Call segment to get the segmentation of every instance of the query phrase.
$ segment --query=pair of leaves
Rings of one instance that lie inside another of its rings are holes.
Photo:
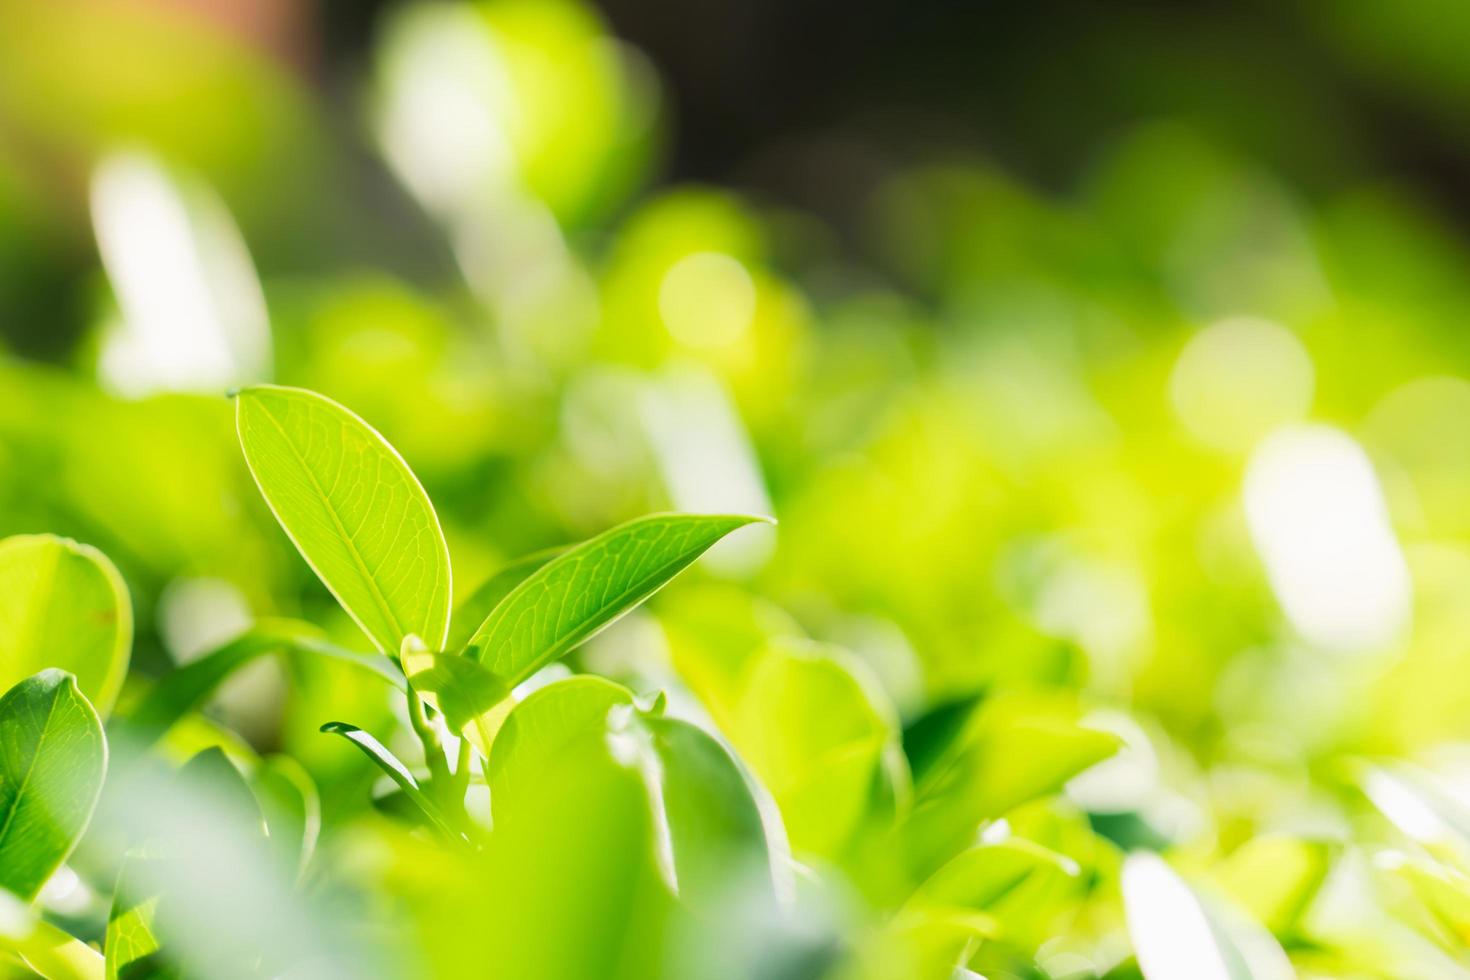
[[[510,712],[499,735],[487,772],[496,829],[519,818],[523,799],[536,795],[545,781],[563,778],[564,760],[588,739],[607,742],[621,762],[638,770],[645,780],[668,836],[661,843],[666,873],[681,896],[694,901],[713,898],[733,884],[748,885],[752,874],[758,874],[771,889],[768,830],[751,781],[731,752],[706,732],[691,723],[640,709],[630,691],[618,684],[590,675],[558,681],[533,693]]]
[[[510,565],[470,596],[460,616],[467,623],[484,616],[475,631],[453,633],[456,647],[463,637],[464,657],[443,652],[450,637],[451,568],[447,545],[430,500],[405,462],[380,434],[347,409],[312,391],[259,385],[237,393],[237,429],[246,461],[267,503],[308,564],[382,653],[398,656],[414,691],[487,757],[511,689],[546,664],[566,654],[650,596],[728,533],[759,519],[739,516],[656,515],[624,524],[564,552],[534,555]],[[237,664],[262,652],[267,644],[248,637],[158,689],[141,714],[146,737],[153,737]],[[347,737],[388,774],[431,823],[453,836],[457,833],[406,768],[369,734],[347,723],[331,722],[322,730]]]
[[[237,428],[247,464],[278,521],[309,564],[382,653],[396,656],[410,636],[418,637],[431,652],[445,651],[450,632],[451,573],[448,549],[431,501],[405,462],[380,434],[347,409],[312,391],[258,385],[237,393]],[[546,561],[536,555],[513,566],[472,597],[470,615],[488,607],[484,620],[470,635],[465,649],[509,689],[586,640],[653,593],[731,531],[759,519],[739,516],[656,515],[622,525]]]
[[[104,718],[115,701],[127,670],[132,636],[132,615],[126,587],[113,564],[96,549],[51,535],[21,535],[0,540],[0,691],[48,667],[62,668],[75,676],[79,690]]]
[[[75,677],[60,670],[50,668],[22,681],[0,697],[0,888],[30,901],[73,850],[85,830],[99,797],[107,765],[107,746],[98,716],[79,689]]]
[[[463,655],[436,653],[409,637],[400,658],[414,690],[485,756],[509,704],[510,690],[545,665],[560,658],[637,606],[729,533],[758,520],[749,516],[653,515],[627,522],[572,548],[538,553],[509,565],[476,590],[456,614],[465,620],[485,610],[484,622],[467,638]]]

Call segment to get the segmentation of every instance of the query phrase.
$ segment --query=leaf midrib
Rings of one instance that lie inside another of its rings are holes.
[[[13,803],[5,817],[4,823],[0,825],[0,851],[3,851],[7,837],[14,823],[15,815],[19,811],[42,751],[43,746],[50,729],[62,688],[60,686],[53,691],[40,732],[17,791]]]
[[[324,507],[331,517],[359,571],[368,585],[369,591],[398,637],[402,637],[404,633],[401,623],[378,586],[366,563],[331,500],[304,457],[296,447],[291,437],[267,405],[260,403],[261,410],[275,427],[293,456],[324,503]],[[390,649],[387,653],[397,652]],[[309,564],[314,564],[307,558]]]
[[[639,580],[637,588],[629,589],[620,594],[620,599],[611,605],[620,605],[628,602],[628,596],[639,596],[643,598],[657,590],[658,584],[651,587],[646,583],[666,577],[665,574],[668,569],[679,564],[683,559],[683,555],[688,552],[681,552],[678,556],[662,564]],[[574,629],[567,632],[562,640],[552,645],[532,658],[528,663],[533,664],[549,653],[552,659],[556,659],[558,652],[565,652],[581,641],[580,636],[587,629],[588,625],[596,620],[596,615],[581,620]],[[496,623],[494,629],[487,632],[485,640],[485,649],[489,648],[494,632],[497,632],[501,623]],[[522,584],[528,592],[534,578],[540,574],[539,570]],[[507,604],[522,587],[518,587],[502,601],[502,605]],[[554,559],[542,568],[550,568],[560,559]],[[508,676],[514,676],[527,668],[522,666]],[[497,659],[496,667],[500,666],[498,662],[500,654],[498,650],[495,655]],[[629,611],[624,609],[622,613],[616,614],[612,619]],[[470,645],[474,644],[473,637]],[[491,616],[495,616],[493,610]],[[640,600],[634,599],[635,603]]]

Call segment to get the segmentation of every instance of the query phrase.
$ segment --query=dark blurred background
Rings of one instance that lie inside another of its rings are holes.
[[[1105,143],[1133,124],[1166,116],[1207,131],[1313,190],[1375,175],[1417,181],[1458,216],[1470,216],[1470,125],[1459,99],[1470,87],[1470,61],[1462,56],[1470,37],[1464,5],[1410,0],[1404,3],[1234,0],[1054,0],[1022,4],[981,0],[740,0],[601,0],[597,4],[613,32],[647,53],[665,82],[672,124],[665,173],[670,179],[736,183],[842,219],[844,199],[860,184],[898,163],[958,151],[980,153],[1044,186],[1066,188]],[[322,16],[334,65],[360,58],[385,3],[338,2],[326,3]]]
[[[1460,225],[1470,219],[1470,115],[1462,111],[1470,86],[1470,12],[1446,0],[1255,2],[1251,0],[1007,3],[948,0],[871,0],[861,3],[765,0],[603,0],[593,6],[611,32],[647,58],[661,93],[657,145],[643,184],[702,182],[726,186],[821,220],[822,247],[842,249],[849,263],[873,248],[857,204],[893,173],[922,162],[974,158],[997,166],[1043,191],[1067,196],[1092,164],[1137,122],[1175,121],[1272,172],[1308,201],[1377,180],[1408,186],[1432,209]],[[385,171],[355,120],[382,24],[399,4],[387,2],[264,0],[66,0],[53,6],[58,24],[110,9],[135,21],[158,15],[242,40],[301,80],[319,103],[299,120],[303,132],[257,140],[263,167],[299,167],[295,202],[273,182],[223,177],[209,160],[183,160],[213,180],[242,222],[263,274],[309,272],[331,263],[379,265],[430,286],[449,278],[447,251]],[[19,352],[62,360],[82,337],[90,314],[75,284],[92,270],[91,242],[75,205],[88,157],[70,133],[36,132],[32,111],[63,116],[70,107],[36,86],[34,66],[17,55],[0,115],[5,154],[18,168],[37,223],[50,224],[54,249],[35,251],[0,286],[0,325]],[[130,99],[128,75],[98,72]],[[45,51],[57,70],[77,51]],[[290,163],[271,157],[271,147],[289,147]],[[268,128],[290,128],[273,107]],[[13,23],[26,4],[0,7]],[[140,97],[137,105],[156,116],[159,105]],[[6,112],[29,92],[35,104]],[[37,28],[39,37],[54,38],[56,24]],[[312,164],[304,146],[328,155]]]

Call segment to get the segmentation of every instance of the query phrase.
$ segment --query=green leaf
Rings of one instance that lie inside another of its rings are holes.
[[[1215,883],[1244,909],[1274,933],[1283,934],[1294,926],[1324,882],[1331,867],[1332,848],[1328,843],[1275,834],[1252,838],[1235,850],[1212,874]]]
[[[302,766],[289,756],[277,755],[265,758],[250,777],[250,786],[264,818],[272,849],[279,857],[288,873],[298,879],[304,874],[314,851],[320,833],[321,811],[319,794],[310,776]]]
[[[1406,883],[1417,900],[1448,936],[1448,942],[1441,936],[1435,936],[1452,952],[1462,952],[1470,942],[1470,876],[1452,867],[1423,855],[1411,855],[1392,852],[1379,857],[1377,863],[1383,872]]]
[[[1080,708],[1070,696],[1008,695],[994,695],[980,703],[940,757],[930,762],[916,787],[914,808],[905,822],[904,833],[915,871],[925,874],[969,845],[980,822],[999,817],[1027,801],[1059,791],[1072,777],[1117,751],[1118,737],[1079,724]]]
[[[264,815],[255,795],[242,775],[221,747],[215,746],[199,752],[181,767],[178,774],[179,781],[188,787],[194,797],[209,801],[213,819],[228,821],[235,835],[242,838],[266,838],[267,830]]]
[[[154,931],[160,897],[149,892],[139,881],[139,866],[143,861],[154,860],[141,852],[131,852],[125,857],[115,887],[104,938],[106,980],[137,976],[156,977],[170,973],[157,963],[161,945]]]
[[[279,643],[275,638],[251,631],[228,642],[196,660],[168,672],[154,684],[125,718],[115,720],[112,727],[121,744],[131,749],[144,749],[162,737],[174,724],[205,701],[228,676],[260,656],[278,649]]]
[[[385,816],[411,827],[420,828],[433,828],[425,814],[404,791],[396,788],[372,797],[370,802],[374,809]]]
[[[493,813],[497,826],[515,806],[516,797],[543,778],[547,767],[566,746],[590,734],[600,736],[606,734],[609,714],[615,706],[632,706],[633,693],[619,684],[591,675],[579,675],[555,682],[532,693],[510,711],[497,735],[487,768]]]
[[[558,547],[541,550],[504,565],[455,607],[451,620],[451,625],[445,649],[452,651],[461,651],[468,645],[476,629],[505,597],[526,578],[567,549]]]
[[[609,743],[626,764],[637,767],[662,813],[656,823],[667,829],[666,843],[672,866],[666,869],[681,896],[699,903],[732,898],[732,891],[756,886],[772,892],[771,865],[764,822],[749,778],[733,755],[716,739],[689,722],[659,716],[661,699],[645,712],[627,688],[599,677],[579,674],[538,689],[510,711],[497,737],[487,772],[496,827],[515,818],[524,798],[537,796],[542,783],[561,767],[563,756],[591,740]]]
[[[1011,932],[1037,926],[1045,932],[1046,918],[1070,895],[1081,870],[1073,860],[1025,839],[1013,838],[996,842],[979,844],[955,856],[919,887],[909,902],[909,909],[945,913],[982,912],[991,922],[988,938],[1006,938]]]
[[[639,776],[613,759],[604,738],[581,737],[564,747],[544,780],[521,798],[513,815],[498,823],[489,839],[469,933],[479,947],[479,963],[490,950],[496,975],[544,980],[580,980],[591,977],[642,978],[666,976],[667,926],[673,901],[655,859],[655,833],[646,790]]]
[[[353,725],[341,722],[329,722],[320,727],[322,732],[341,735],[356,746],[400,787],[412,802],[416,804],[434,826],[452,839],[461,839],[462,835],[455,830],[439,808],[423,791],[407,767],[372,735]]]
[[[796,852],[836,857],[851,840],[866,816],[875,782],[881,777],[884,757],[897,740],[897,722],[879,689],[859,676],[860,668],[842,649],[805,641],[788,640],[770,644],[749,667],[743,693],[729,738],[775,798]]]
[[[112,707],[127,671],[132,637],[132,611],[126,588],[114,565],[96,549],[50,535],[24,535],[0,540],[0,691],[45,668],[58,667],[75,675],[79,689],[104,717]]]
[[[556,660],[641,603],[726,535],[737,529],[764,519],[755,517],[669,514],[648,516],[625,523],[566,551],[528,576],[501,601],[473,635],[467,650],[512,688],[547,663]]]
[[[902,734],[902,745],[915,780],[922,782],[938,761],[954,747],[982,699],[980,695],[967,695],[931,707],[905,727]]]
[[[312,391],[274,386],[254,386],[237,393],[237,430],[248,466],[277,519],[310,566],[381,652],[396,656],[406,635],[419,635],[434,649],[444,648],[451,604],[451,574],[448,550],[432,503],[407,465],[382,436],[347,409]]]
[[[0,891],[0,974],[4,973],[4,952],[12,952],[38,974],[50,980],[103,980],[105,973],[103,959],[96,950],[39,917],[26,904],[7,892]]]
[[[199,658],[166,674],[153,685],[127,717],[116,724],[116,733],[133,749],[148,748],[183,717],[198,707],[233,673],[264,654],[288,650],[329,657],[349,663],[375,674],[403,690],[407,687],[401,671],[383,658],[341,649],[319,638],[307,626],[278,621],[256,627]]]
[[[659,798],[663,804],[679,896],[699,904],[730,899],[734,890],[757,886],[769,892],[772,888],[771,861],[761,812],[748,776],[725,746],[698,727],[681,719],[641,716],[636,721],[648,735],[658,761]]]
[[[738,710],[746,668],[774,639],[804,636],[801,627],[783,610],[768,601],[753,596],[748,590],[725,583],[704,583],[681,590],[676,602],[667,603],[659,612],[659,620],[668,641],[670,657],[681,678],[703,704],[721,730],[730,731]]]
[[[631,692],[601,678],[579,676],[556,682],[531,694],[511,712],[497,738],[489,769],[494,828],[487,841],[473,921],[477,948],[494,950],[496,972],[509,978],[657,977],[666,951],[660,930],[672,899],[656,859],[657,833],[647,784],[629,760],[620,758],[608,736],[611,713],[634,710]]]
[[[115,889],[107,926],[105,950],[109,977],[146,978],[216,975],[226,965],[255,960],[260,954],[250,933],[253,923],[231,921],[228,935],[199,936],[198,924],[216,917],[196,889],[219,887],[208,870],[213,862],[242,862],[264,870],[271,856],[267,822],[260,797],[222,748],[215,746],[196,753],[175,774],[139,792],[165,794],[167,812],[153,813],[159,804],[146,800],[137,812],[145,842],[126,853]],[[239,900],[241,882],[232,879],[222,904]]]
[[[502,682],[477,661],[464,656],[428,651],[411,637],[404,645],[400,660],[412,688],[430,707],[442,713],[451,729],[468,739],[484,757],[489,758],[491,744],[506,713],[511,707],[510,692]]]
[[[50,668],[13,686],[0,700],[0,887],[30,901],[71,853],[90,820],[102,786],[107,760],[107,748],[99,719],[70,674]]]

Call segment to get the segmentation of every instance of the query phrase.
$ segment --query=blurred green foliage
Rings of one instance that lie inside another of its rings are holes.
[[[118,712],[135,708],[162,676],[266,617],[310,619],[340,648],[371,645],[282,537],[239,456],[225,387],[270,380],[323,392],[378,427],[423,482],[445,529],[460,603],[508,561],[655,510],[773,513],[781,523],[723,543],[653,602],[570,655],[570,669],[668,697],[669,715],[717,733],[752,779],[778,866],[779,901],[728,873],[688,911],[661,878],[660,829],[641,781],[601,740],[583,737],[473,859],[440,847],[369,805],[378,771],[317,728],[348,717],[412,759],[412,732],[386,687],[348,662],[293,653],[257,663],[166,735],[162,757],[177,762],[217,745],[274,784],[319,786],[322,843],[302,879],[387,975],[858,977],[1276,976],[1409,977],[1470,976],[1470,684],[1461,683],[1470,643],[1469,243],[1413,186],[1356,181],[1311,196],[1203,129],[1167,120],[1120,133],[1065,192],[1043,191],[982,158],[925,159],[895,170],[850,205],[865,259],[843,253],[807,220],[722,188],[657,185],[654,162],[670,120],[653,69],[573,0],[404,5],[387,12],[349,93],[328,96],[260,47],[163,5],[0,0],[0,535],[52,532],[88,542],[114,560],[132,594],[135,645]],[[1422,3],[1302,10],[1396,89],[1421,92],[1430,111],[1464,117],[1463,14]],[[48,919],[100,941],[116,872],[84,845],[75,861],[87,897],[41,897]],[[703,772],[724,757],[665,719],[646,722],[669,767]],[[739,793],[726,811],[683,810],[695,835],[751,831]],[[1179,964],[1155,920],[1173,910],[1178,936],[1228,936]],[[115,194],[94,177],[122,152],[142,168]],[[240,322],[260,299],[267,356]]]

